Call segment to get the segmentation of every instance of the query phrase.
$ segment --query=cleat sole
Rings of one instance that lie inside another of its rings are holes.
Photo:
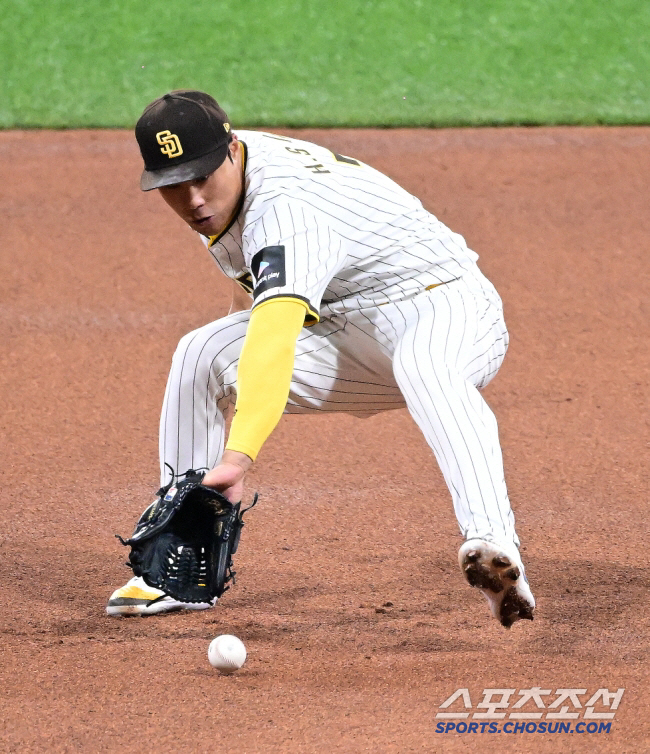
[[[518,558],[509,556],[494,543],[486,540],[475,540],[478,544],[468,549],[463,545],[459,552],[459,562],[462,571],[469,585],[480,590],[487,599],[493,614],[505,628],[509,628],[518,620],[533,620],[535,601],[525,577],[521,578],[523,567],[516,565]]]

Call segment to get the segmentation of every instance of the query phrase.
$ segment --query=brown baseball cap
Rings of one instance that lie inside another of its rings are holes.
[[[141,190],[146,191],[208,175],[218,168],[226,157],[232,136],[228,117],[211,95],[195,90],[177,90],[164,95],[148,105],[136,125],[135,133],[144,162],[144,170],[141,177]]]

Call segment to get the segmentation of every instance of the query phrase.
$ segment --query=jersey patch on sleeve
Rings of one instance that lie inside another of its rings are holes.
[[[252,259],[251,264],[251,270],[254,277],[254,298],[269,289],[284,286],[286,282],[285,257],[285,248],[283,245],[266,247],[257,252]]]

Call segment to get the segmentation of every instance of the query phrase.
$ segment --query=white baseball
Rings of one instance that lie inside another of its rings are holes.
[[[208,648],[208,657],[210,664],[224,674],[230,674],[242,667],[246,659],[247,654],[245,646],[241,640],[234,636],[230,635],[221,635],[213,639]]]

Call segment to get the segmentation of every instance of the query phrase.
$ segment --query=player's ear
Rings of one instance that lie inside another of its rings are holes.
[[[232,138],[229,144],[229,148],[228,157],[233,164],[237,156],[240,148],[241,148],[237,138],[236,134],[232,133]]]
[[[234,163],[241,148],[239,141],[236,134],[233,134],[228,147],[228,158],[230,162]]]

